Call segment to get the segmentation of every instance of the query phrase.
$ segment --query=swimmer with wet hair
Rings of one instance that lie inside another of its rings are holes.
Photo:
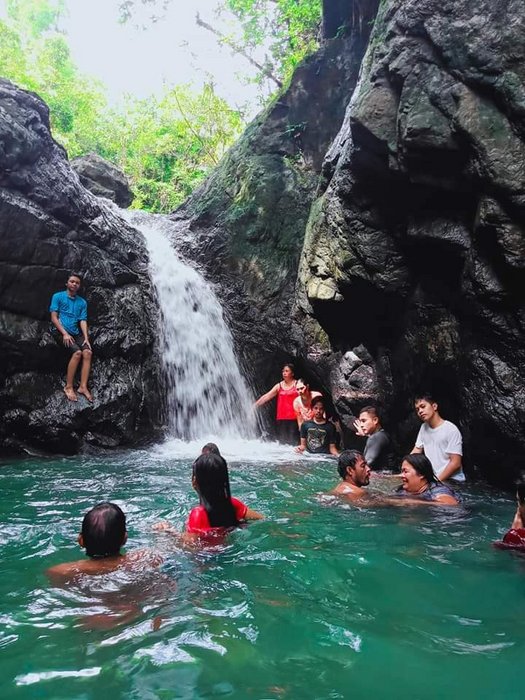
[[[362,453],[356,450],[345,450],[339,455],[337,468],[342,481],[330,493],[347,499],[354,500],[362,498],[367,495],[363,487],[368,486],[370,479],[370,468],[365,459]]]
[[[138,562],[147,562],[152,566],[159,566],[163,559],[147,550],[140,550],[127,554],[122,554],[120,550],[127,541],[126,516],[120,507],[114,503],[104,502],[95,506],[85,514],[78,540],[80,547],[85,548],[88,559],[59,564],[49,568],[46,573],[53,583],[63,583],[68,580],[84,575],[98,575],[111,572],[121,567],[131,568]]]
[[[201,454],[213,454],[221,456],[218,446],[214,443],[211,442],[206,444],[202,447]]]

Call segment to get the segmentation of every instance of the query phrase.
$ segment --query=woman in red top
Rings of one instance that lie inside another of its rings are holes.
[[[296,386],[296,382],[294,372],[294,368],[292,364],[284,364],[282,371],[282,381],[274,385],[271,390],[261,396],[255,403],[256,407],[262,406],[277,396],[276,429],[277,437],[280,443],[297,445],[299,438],[296,415],[293,405],[294,401],[299,395]]]
[[[200,455],[193,465],[192,486],[199,495],[200,505],[191,510],[186,527],[187,532],[196,535],[207,535],[224,534],[224,529],[238,526],[241,521],[263,519],[261,514],[248,508],[245,504],[231,496],[227,463],[222,456],[211,453]]]
[[[510,530],[504,536],[502,541],[493,543],[499,548],[504,549],[513,549],[518,551],[525,552],[525,480],[519,480],[516,485],[517,489],[516,497],[517,499],[517,509]]]

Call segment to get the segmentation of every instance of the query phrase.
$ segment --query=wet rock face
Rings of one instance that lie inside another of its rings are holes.
[[[418,422],[410,415],[410,397],[422,388],[438,393],[445,416],[459,423],[467,442],[467,460],[493,479],[508,480],[525,466],[524,323],[525,105],[525,46],[522,39],[525,23],[521,2],[481,0],[475,4],[460,0],[386,0],[381,3],[359,81],[342,128],[326,158],[324,187],[312,210],[299,271],[298,313],[307,332],[309,350],[331,368],[331,384],[338,408],[346,417],[370,399],[380,399],[387,408],[387,422],[403,450],[412,446]],[[349,352],[361,357],[371,370],[360,378],[347,368]],[[319,336],[327,339],[319,353]]]
[[[114,202],[121,208],[128,208],[134,197],[127,179],[123,172],[114,165],[95,153],[91,153],[84,156],[72,159],[71,166],[78,176],[83,186],[97,196],[106,198]]]
[[[351,32],[339,31],[337,38],[327,42],[321,50],[298,68],[289,89],[252,123],[212,176],[172,217],[180,227],[180,238],[174,242],[186,255],[200,262],[208,279],[214,281],[232,327],[240,357],[256,394],[268,390],[280,377],[282,364],[294,357],[298,359],[298,372],[310,371],[317,374],[317,367],[304,358],[303,328],[294,322],[293,309],[298,264],[311,204],[315,197],[324,157],[343,121],[348,98],[356,84],[361,60],[366,48],[370,25],[378,0],[370,0],[360,22]]]
[[[63,152],[50,135],[47,108],[37,96],[0,79],[0,358],[0,449],[40,449],[51,452],[74,453],[87,444],[105,447],[136,443],[152,435],[155,429],[158,386],[156,364],[153,358],[155,307],[147,270],[147,257],[141,236],[82,186]],[[88,315],[94,349],[94,359],[91,386],[96,399],[92,407],[81,397],[77,403],[68,402],[63,393],[67,355],[48,334],[50,295],[64,289],[69,271],[79,271],[86,279],[80,293],[88,300]]]

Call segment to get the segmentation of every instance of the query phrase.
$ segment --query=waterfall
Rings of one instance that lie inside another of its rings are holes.
[[[222,309],[212,287],[196,269],[180,259],[164,232],[161,217],[132,214],[129,218],[144,236],[149,254],[151,278],[156,290],[160,311],[159,346],[166,386],[166,418],[171,436],[188,440],[211,436],[253,438],[255,425],[252,395],[241,374],[233,346],[233,339],[224,319]]]

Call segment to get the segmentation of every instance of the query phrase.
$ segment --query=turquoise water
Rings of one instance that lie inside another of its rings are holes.
[[[151,524],[166,517],[181,528],[196,498],[190,487],[190,456],[171,446],[102,457],[15,460],[0,466],[0,558],[2,565],[0,580],[0,677],[2,698],[264,698],[472,698],[523,698],[521,666],[525,649],[525,557],[492,549],[490,543],[506,530],[515,509],[510,495],[473,485],[464,490],[464,507],[458,510],[385,508],[361,509],[324,500],[317,495],[337,483],[334,463],[301,460],[279,448],[259,462],[251,456],[263,451],[248,444],[245,455],[229,459],[233,494],[267,515],[267,519],[234,532],[221,547],[195,552],[182,550],[169,536],[152,533]],[[83,556],[74,542],[85,510],[101,500],[114,500],[128,514],[129,551],[143,546],[163,552],[164,564],[160,570],[131,574],[116,573],[61,589],[52,587],[44,574],[46,567]],[[89,616],[106,611],[128,596],[140,606],[137,618],[109,629],[92,629]]]

